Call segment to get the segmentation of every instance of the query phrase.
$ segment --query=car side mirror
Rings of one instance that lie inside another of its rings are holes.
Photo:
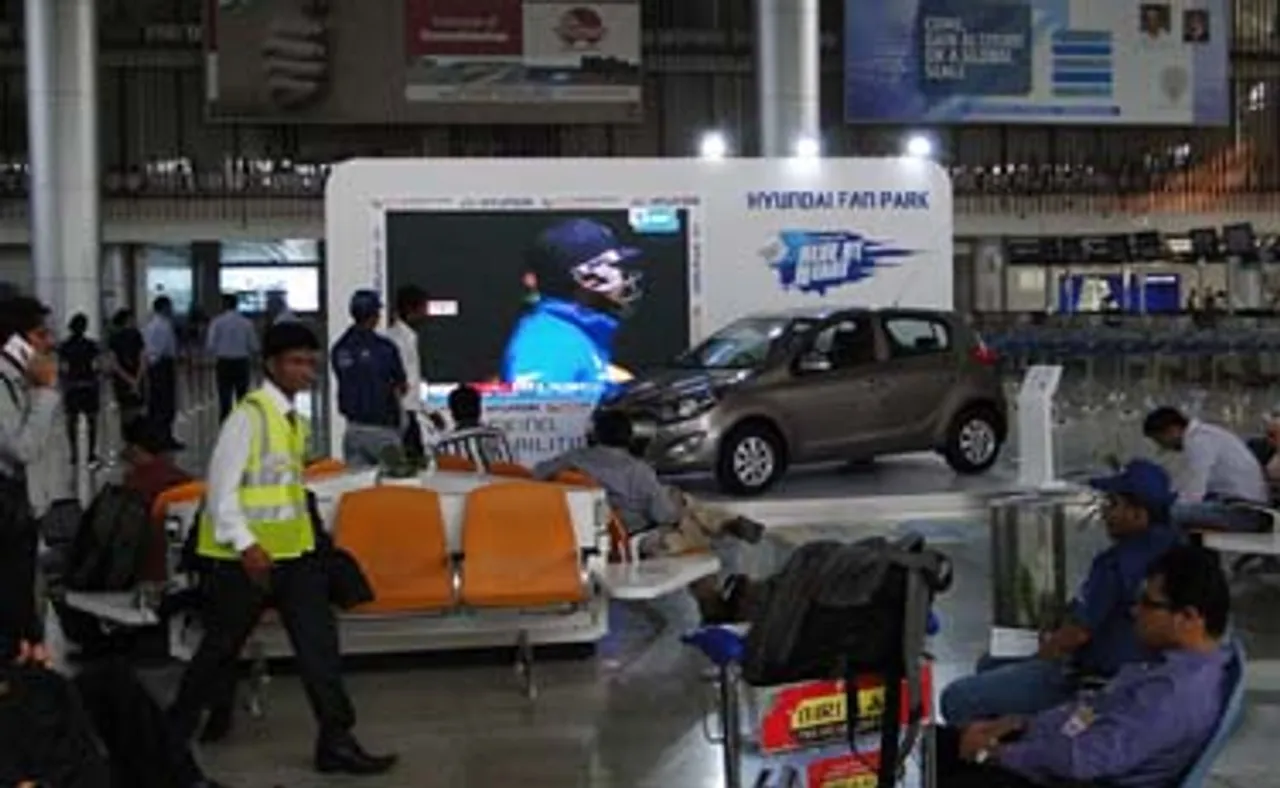
[[[833,367],[831,361],[825,354],[815,351],[810,351],[801,355],[797,360],[795,364],[796,373],[805,374],[824,373],[830,371]]]

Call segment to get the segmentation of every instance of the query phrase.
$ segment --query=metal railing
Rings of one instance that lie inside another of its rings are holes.
[[[174,424],[175,437],[185,445],[178,459],[185,469],[199,477],[204,474],[220,428],[219,405],[214,360],[202,354],[188,354],[178,361],[177,387],[178,409]],[[76,448],[74,472],[71,477],[73,488],[67,492],[85,503],[104,484],[119,480],[123,473],[124,427],[120,406],[104,384],[103,406],[96,415],[97,462],[90,461],[88,416],[81,416],[75,431]],[[310,455],[327,456],[329,445],[329,424],[327,402],[328,375],[322,370],[312,389],[299,395],[297,401],[298,413],[310,422]],[[54,440],[65,439],[60,435],[55,435]]]
[[[1181,315],[1139,317],[985,315],[975,319],[986,342],[999,352],[1011,408],[1017,407],[1015,393],[1025,371],[1031,364],[1057,364],[1064,368],[1055,411],[1057,466],[1061,473],[1079,474],[1104,468],[1108,459],[1152,455],[1157,450],[1141,433],[1142,419],[1149,410],[1160,405],[1176,406],[1189,415],[1212,421],[1248,437],[1262,434],[1262,419],[1280,405],[1280,316]],[[1011,440],[1006,459],[1016,462],[1016,440]]]

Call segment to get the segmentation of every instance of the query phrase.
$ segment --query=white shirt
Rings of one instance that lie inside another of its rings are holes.
[[[407,389],[402,399],[402,407],[406,413],[419,413],[426,410],[421,395],[421,387],[424,382],[421,371],[421,363],[417,333],[402,321],[397,320],[386,329],[384,335],[397,347],[406,376]]]
[[[1269,498],[1263,470],[1257,458],[1239,436],[1216,425],[1192,419],[1183,436],[1183,447],[1187,468],[1186,480],[1180,485],[1178,501],[1184,503],[1201,502],[1208,496],[1231,498],[1266,504]]]
[[[163,359],[175,359],[178,353],[178,345],[176,333],[172,322],[169,318],[156,314],[147,322],[142,331],[144,342],[144,356],[147,364],[153,364]]]
[[[242,509],[238,494],[249,457],[255,424],[253,417],[243,408],[238,408],[231,413],[223,423],[210,459],[207,477],[206,500],[207,510],[213,520],[215,540],[219,544],[232,546],[238,553],[257,543]],[[273,383],[265,381],[261,389],[282,414],[296,413],[293,401]]]
[[[257,332],[251,320],[234,310],[228,310],[218,315],[210,323],[206,340],[206,350],[217,359],[247,360],[257,353],[258,347]]]

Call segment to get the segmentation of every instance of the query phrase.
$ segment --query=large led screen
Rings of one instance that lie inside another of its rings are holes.
[[[683,209],[484,211],[389,211],[386,216],[386,259],[389,293],[411,283],[426,289],[433,312],[420,336],[424,376],[435,385],[448,382],[503,383],[523,388],[572,384],[603,391],[640,370],[667,361],[686,347],[689,339],[689,252],[688,217]]]

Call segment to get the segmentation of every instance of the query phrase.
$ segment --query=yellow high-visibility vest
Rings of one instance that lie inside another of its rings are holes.
[[[274,560],[296,558],[313,550],[315,540],[307,504],[303,473],[308,436],[305,421],[299,419],[295,428],[265,392],[260,389],[251,393],[236,408],[245,411],[254,424],[249,459],[245,467],[239,490],[240,505],[258,545]],[[205,510],[199,522],[197,553],[204,557],[221,560],[237,560],[239,556],[233,546],[216,542],[213,518]]]

